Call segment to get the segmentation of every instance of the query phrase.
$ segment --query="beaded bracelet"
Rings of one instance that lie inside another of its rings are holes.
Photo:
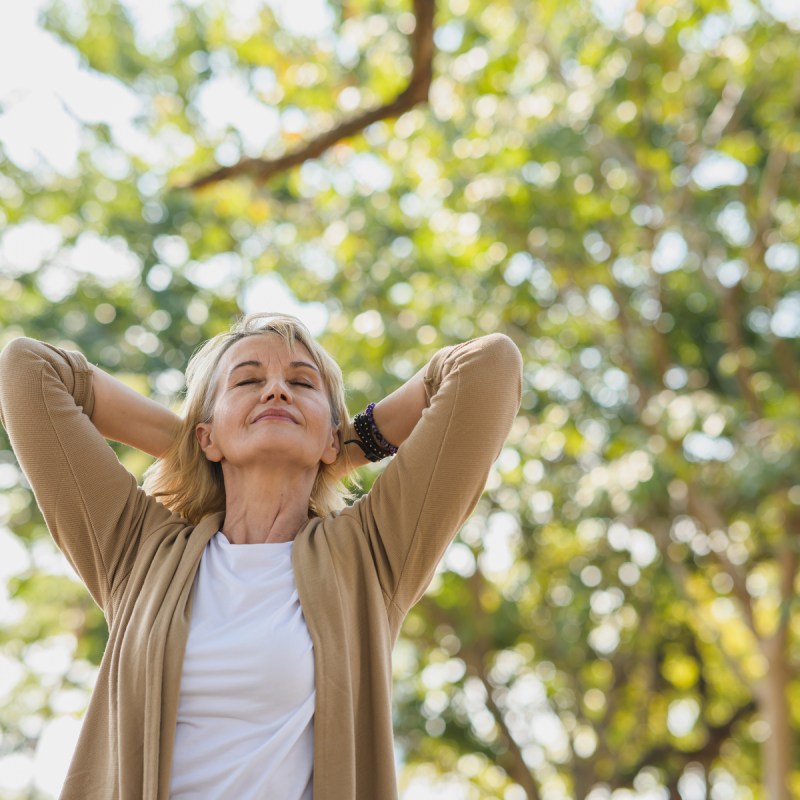
[[[382,450],[386,451],[391,455],[397,454],[398,448],[387,441],[381,434],[374,420],[373,411],[375,407],[375,403],[373,402],[368,405],[364,412],[370,424],[370,430],[375,440]]]
[[[369,461],[375,462],[397,453],[398,448],[387,441],[381,434],[374,420],[373,411],[376,403],[370,403],[364,411],[356,415],[354,419],[354,427],[360,439],[347,440],[344,444],[355,443],[360,447]]]

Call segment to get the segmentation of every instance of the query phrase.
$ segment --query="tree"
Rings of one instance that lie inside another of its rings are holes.
[[[429,593],[408,617],[396,655],[396,733],[405,764],[402,781],[457,772],[475,797],[603,796],[621,787],[695,797],[711,789],[783,800],[798,794],[797,553],[800,501],[798,452],[800,299],[796,287],[800,256],[797,16],[777,5],[714,1],[623,4],[448,0],[437,5],[429,101],[367,127],[269,178],[252,170],[263,159],[274,163],[347,120],[392,103],[414,79],[415,4],[331,4],[329,23],[308,37],[265,8],[247,22],[211,4],[178,5],[174,31],[162,41],[146,41],[123,4],[85,0],[83,22],[72,5],[50,5],[43,21],[95,71],[128,86],[145,109],[136,123],[160,148],[147,149],[109,123],[81,120],[82,144],[75,176],[18,164],[7,155],[3,167],[0,309],[4,340],[19,333],[78,345],[92,360],[172,403],[178,398],[181,371],[196,343],[226,327],[240,307],[284,286],[325,320],[321,341],[340,360],[354,411],[409,376],[437,346],[499,329],[513,336],[526,359],[523,409],[477,510],[451,547]],[[74,582],[53,568],[44,526],[4,444],[5,522],[20,547],[0,653],[21,671],[1,713],[4,753],[31,753],[48,718],[78,711],[106,638],[101,616]],[[246,97],[245,110],[217,125],[206,111],[215,92]],[[66,644],[73,654],[61,672],[41,668],[43,657]],[[92,247],[107,246],[112,269],[87,270]],[[23,249],[25,232],[47,247],[39,260]],[[137,474],[148,461],[121,448],[120,457]],[[203,188],[180,188],[208,173],[217,177]]]

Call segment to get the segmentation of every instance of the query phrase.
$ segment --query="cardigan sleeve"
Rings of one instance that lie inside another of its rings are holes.
[[[432,578],[439,560],[482,494],[491,467],[506,440],[521,402],[522,362],[520,351],[510,338],[498,332],[438,350],[430,361],[424,377],[427,405],[418,424],[366,496],[356,502],[384,594],[404,614],[420,599]]]
[[[23,337],[12,340],[0,354],[0,419],[55,542],[76,571],[99,606],[105,610],[118,582],[130,572],[141,534],[172,515],[165,507],[144,493],[91,422],[94,400],[91,368],[83,355]]]

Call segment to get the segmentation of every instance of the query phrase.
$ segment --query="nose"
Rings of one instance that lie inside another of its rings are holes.
[[[292,403],[292,397],[289,385],[284,378],[274,377],[268,377],[265,381],[262,391],[260,401],[265,402],[271,399],[279,399],[288,403]]]

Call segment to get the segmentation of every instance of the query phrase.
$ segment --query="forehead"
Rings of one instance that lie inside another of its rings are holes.
[[[249,360],[267,363],[276,358],[280,361],[300,360],[315,364],[315,360],[307,348],[300,342],[295,340],[293,349],[289,347],[280,335],[272,333],[266,333],[249,336],[233,344],[224,354],[219,365],[222,370],[227,370],[239,362]]]

